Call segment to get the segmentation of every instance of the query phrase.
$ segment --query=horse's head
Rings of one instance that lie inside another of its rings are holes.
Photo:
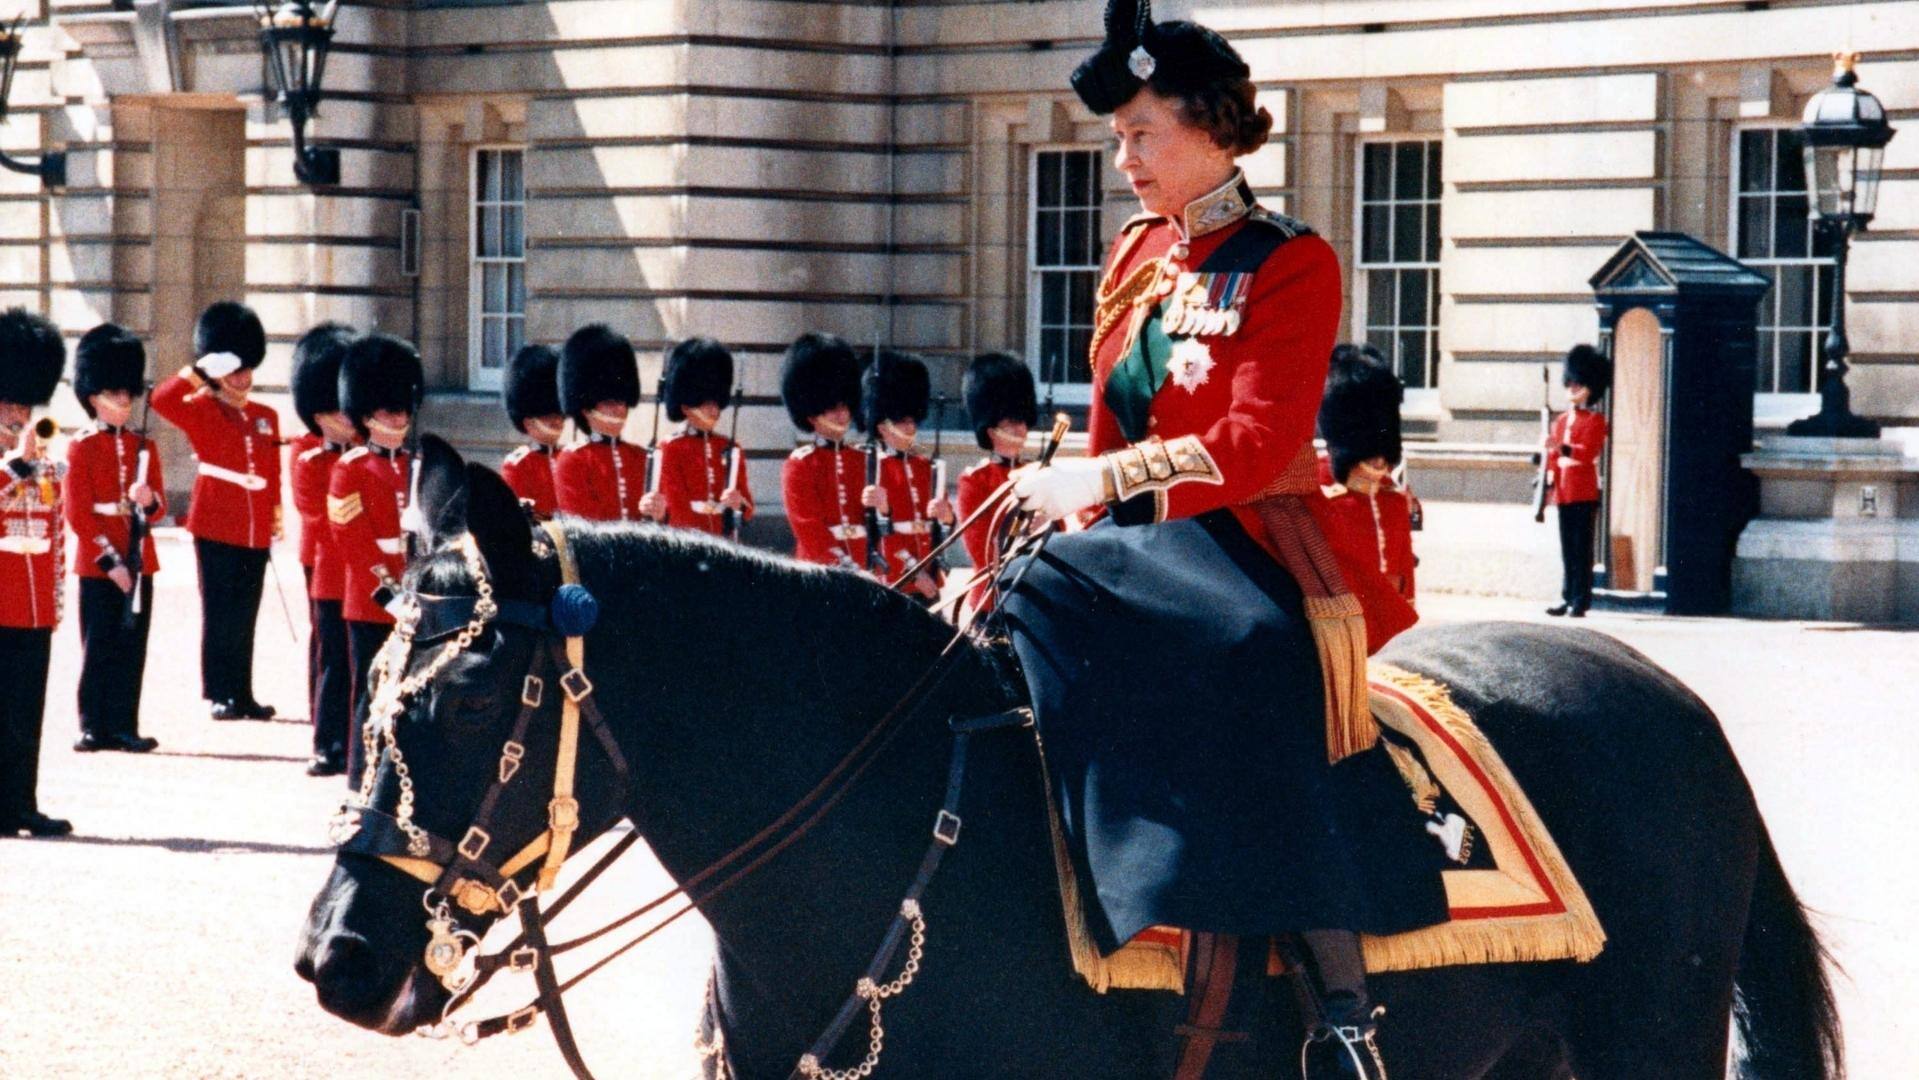
[[[561,588],[564,544],[529,523],[515,496],[494,472],[462,461],[447,445],[429,436],[423,449],[419,490],[426,554],[413,562],[406,578],[406,610],[374,665],[371,696],[359,718],[369,767],[334,824],[337,859],[309,914],[295,965],[327,1010],[364,1027],[398,1035],[435,1022],[462,974],[454,970],[468,948],[563,858],[620,817],[603,750],[572,700],[586,688],[570,672],[565,637],[590,627],[592,603],[580,590]],[[578,769],[560,769],[562,743],[575,737]]]

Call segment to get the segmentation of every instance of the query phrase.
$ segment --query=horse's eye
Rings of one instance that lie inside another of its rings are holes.
[[[493,694],[464,694],[458,696],[452,703],[452,707],[447,718],[454,722],[470,726],[484,725],[495,717],[498,702]]]

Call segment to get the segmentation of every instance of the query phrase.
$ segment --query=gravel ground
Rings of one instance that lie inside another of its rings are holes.
[[[67,625],[57,635],[42,771],[42,807],[75,820],[79,833],[67,842],[0,842],[0,1078],[254,1078],[419,1077],[458,1068],[531,1079],[569,1076],[544,1029],[477,1048],[366,1033],[325,1014],[290,968],[303,915],[330,862],[323,826],[342,785],[301,774],[308,742],[302,687],[303,654],[270,595],[260,621],[260,696],[292,716],[290,722],[213,724],[197,701],[197,627],[190,550],[174,535],[165,536],[144,721],[163,748],[147,757],[71,753],[78,631]],[[1597,615],[1587,625],[1617,635],[1675,671],[1719,711],[1752,779],[1788,871],[1806,900],[1823,912],[1822,924],[1848,974],[1839,985],[1856,1078],[1907,1076],[1919,1039],[1905,1006],[1919,1000],[1919,939],[1908,914],[1919,871],[1909,840],[1919,753],[1907,689],[1919,682],[1914,633],[1843,626]],[[689,917],[569,998],[588,1062],[604,1077],[683,1078],[695,1072],[690,1038],[711,945],[706,927]],[[640,847],[581,906],[581,920],[658,890],[664,878]],[[1535,617],[1538,604],[1434,596],[1426,606],[1431,620]],[[524,985],[506,985],[488,999],[507,1008],[519,1004]],[[280,571],[294,599],[299,568],[283,555]]]

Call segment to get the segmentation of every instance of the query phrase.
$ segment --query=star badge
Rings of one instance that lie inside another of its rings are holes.
[[[1208,347],[1197,338],[1187,338],[1174,344],[1167,366],[1168,373],[1174,383],[1189,392],[1194,392],[1207,381],[1215,363]]]

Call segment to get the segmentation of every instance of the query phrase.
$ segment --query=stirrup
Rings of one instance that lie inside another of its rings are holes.
[[[1388,1074],[1376,1043],[1377,1018],[1385,1013],[1385,1006],[1374,1006],[1359,1024],[1339,1025],[1323,1020],[1307,1032],[1300,1051],[1300,1069],[1302,1080],[1360,1080],[1388,1080]],[[1315,1076],[1311,1070],[1309,1056],[1314,1045],[1330,1042],[1337,1044],[1334,1053],[1336,1074]]]

